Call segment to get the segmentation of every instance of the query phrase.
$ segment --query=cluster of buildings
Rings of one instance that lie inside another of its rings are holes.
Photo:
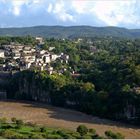
[[[42,71],[44,70],[48,71],[49,74],[52,74],[54,71],[53,67],[49,64],[52,62],[57,60],[58,59],[61,61],[59,62],[68,63],[69,57],[70,56],[63,53],[62,53],[59,55],[53,53],[53,52],[46,50],[44,50],[36,46],[36,47],[29,46],[15,43],[11,43],[10,45],[3,45],[2,48],[4,48],[0,50],[0,71],[20,71],[28,69],[34,69]],[[39,40],[39,38],[38,37],[38,40],[41,41],[43,40]]]

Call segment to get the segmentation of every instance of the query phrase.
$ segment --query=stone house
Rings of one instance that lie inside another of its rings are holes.
[[[0,50],[0,58],[5,58],[5,51],[4,50]]]

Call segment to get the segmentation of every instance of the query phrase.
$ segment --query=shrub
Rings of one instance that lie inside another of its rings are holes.
[[[113,132],[109,130],[110,131],[105,131],[105,135],[109,138],[114,139],[124,139],[124,136],[120,133],[113,133]]]
[[[66,132],[62,130],[58,130],[56,133],[60,135],[63,139],[69,139],[70,137],[70,135],[66,133]]]
[[[57,134],[57,132],[58,131],[54,130],[53,129],[52,134]]]
[[[8,139],[12,138],[10,139],[14,138],[15,134],[16,133],[10,130],[6,130],[2,132],[1,136],[3,136],[5,138],[10,138]]]
[[[29,138],[32,139],[43,139],[43,136],[40,134],[32,134],[32,136],[31,134]]]
[[[22,127],[21,126],[25,123],[21,120],[16,120],[16,126],[17,124],[16,128],[18,129]]]
[[[71,136],[77,139],[80,139],[81,137],[78,132],[73,132],[72,131]]]
[[[88,135],[86,135],[81,138],[83,139],[92,139],[92,137]]]
[[[13,128],[15,127],[11,124],[5,124],[0,127],[3,129],[8,129]]]
[[[3,124],[7,122],[7,120],[4,116],[3,118],[0,118],[0,123]]]
[[[55,135],[53,134],[48,134],[46,137],[46,139],[62,139],[62,137],[60,135],[56,134]]]
[[[46,132],[46,127],[41,127],[40,130],[40,132]]]
[[[18,119],[20,120],[16,120],[16,124],[19,125],[23,125],[24,124],[22,120]]]
[[[92,139],[105,139],[105,138],[97,134],[96,134],[92,136]]]
[[[4,131],[3,131],[1,135],[2,135],[2,137],[9,139],[23,139],[24,137],[24,136],[15,132],[11,130],[6,130]]]
[[[117,139],[124,139],[125,138],[122,134],[117,132],[116,135]]]
[[[40,127],[37,126],[33,128],[35,129],[31,130],[34,132],[41,132],[41,131]]]
[[[17,120],[14,116],[12,119],[11,117],[11,121],[14,123],[16,123],[16,119]]]
[[[85,136],[83,135],[87,134],[88,130],[86,126],[84,125],[79,125],[77,128],[77,132],[82,136]]]

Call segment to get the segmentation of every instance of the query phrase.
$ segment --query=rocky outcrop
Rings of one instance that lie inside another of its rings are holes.
[[[19,80],[19,84],[18,87],[19,85],[19,90],[16,92],[15,97],[15,98],[24,99],[38,101],[50,103],[51,102],[49,94],[50,93],[46,91],[41,87],[39,87],[36,83],[34,79],[33,79],[30,81],[29,81],[25,78]]]

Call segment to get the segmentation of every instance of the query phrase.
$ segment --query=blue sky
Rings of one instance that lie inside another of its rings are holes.
[[[62,25],[66,26],[75,25],[80,25],[101,26],[116,26],[130,28],[140,28],[140,0],[0,0],[0,27],[21,27],[25,26],[46,25]]]

